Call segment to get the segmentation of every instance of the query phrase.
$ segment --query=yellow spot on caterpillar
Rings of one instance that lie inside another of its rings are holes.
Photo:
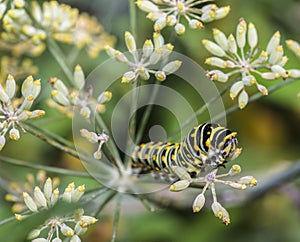
[[[208,139],[205,143],[205,144],[208,148],[210,145],[210,141]]]

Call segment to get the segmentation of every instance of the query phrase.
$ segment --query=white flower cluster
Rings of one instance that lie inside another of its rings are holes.
[[[24,8],[12,9],[8,10],[7,14],[3,18],[3,27],[7,34],[6,38],[16,35],[21,39],[32,39],[34,43],[38,43],[46,39],[46,35],[53,35],[54,38],[56,33],[70,33],[78,15],[78,10],[69,6],[64,4],[60,4],[56,1],[44,2],[42,8],[37,1],[31,1],[31,12],[32,16],[39,25],[35,24]]]
[[[220,179],[228,176],[233,177],[241,172],[241,167],[238,165],[233,165],[228,173],[217,175],[218,169],[214,169],[203,177],[191,178],[184,168],[180,167],[174,167],[173,172],[181,179],[170,186],[170,191],[179,191],[183,190],[187,188],[192,184],[204,184],[202,191],[194,200],[193,205],[193,211],[198,212],[204,207],[205,203],[205,193],[209,188],[212,194],[213,202],[211,205],[212,210],[215,216],[221,220],[226,225],[230,224],[230,219],[229,214],[225,208],[218,202],[216,192],[215,183],[226,185],[234,189],[245,190],[249,184],[249,186],[256,186],[257,180],[252,176],[245,176],[240,178],[236,181],[226,180]]]
[[[78,8],[73,8],[65,4],[61,4],[56,1],[46,1],[41,5],[36,1],[30,1],[30,13],[27,12],[24,7],[24,0],[15,0],[11,2],[12,8],[6,9],[6,3],[0,3],[0,16],[4,14],[3,19],[3,26],[4,32],[1,33],[1,37],[7,42],[13,42],[14,44],[19,41],[23,42],[29,41],[39,47],[33,49],[34,53],[41,53],[44,49],[44,42],[49,35],[56,40],[64,43],[76,45],[79,48],[87,47],[87,51],[90,57],[96,57],[106,44],[113,44],[115,40],[103,30],[103,26],[94,18],[85,13],[79,14]]]
[[[180,35],[184,34],[186,30],[185,25],[181,22],[182,18],[186,19],[190,28],[193,29],[204,29],[203,23],[206,23],[223,18],[229,14],[230,8],[229,6],[222,7],[218,8],[216,4],[205,4],[209,1],[205,0],[138,0],[136,3],[139,8],[144,11],[148,13],[147,18],[155,22],[154,25],[154,30],[159,32],[161,30],[166,26],[173,26],[177,34]],[[199,5],[203,5],[200,8]]]
[[[54,77],[49,80],[49,82],[52,86],[51,96],[55,102],[48,102],[49,106],[56,108],[60,111],[64,113],[68,116],[72,116],[74,107],[79,109],[81,114],[84,118],[89,119],[91,114],[94,110],[99,113],[103,113],[105,110],[105,106],[104,104],[110,100],[112,96],[112,93],[107,91],[101,93],[96,100],[93,96],[93,91],[91,86],[86,92],[83,89],[85,85],[85,77],[81,66],[77,65],[75,68],[73,77],[73,83],[75,88],[67,88],[65,84],[59,79]]]
[[[25,131],[22,127],[21,123],[28,119],[32,119],[39,118],[45,115],[45,110],[38,110],[30,111],[34,101],[35,101],[41,90],[41,84],[40,80],[34,80],[32,76],[28,76],[24,81],[22,85],[21,90],[22,97],[18,98],[15,97],[17,89],[17,86],[13,76],[12,75],[8,75],[4,88],[0,83],[0,104],[1,102],[0,111],[0,150],[2,150],[5,145],[6,141],[5,137],[8,132],[9,138],[16,141],[19,140],[20,136],[19,128],[25,132]]]
[[[14,9],[23,8],[25,4],[25,0],[2,0],[0,3],[0,19],[2,19],[2,18],[6,12],[10,9]]]
[[[236,36],[230,34],[227,38],[224,33],[217,29],[213,29],[213,35],[215,42],[205,39],[202,42],[206,49],[215,56],[206,59],[205,63],[212,66],[219,68],[214,70],[209,71],[207,75],[210,79],[224,83],[228,81],[231,76],[240,75],[230,89],[230,97],[233,99],[238,97],[238,102],[241,109],[247,105],[248,101],[248,94],[245,89],[248,86],[256,85],[257,89],[264,95],[268,94],[268,89],[257,81],[259,77],[268,80],[272,80],[280,78],[285,79],[289,77],[294,78],[298,78],[300,75],[300,71],[295,69],[291,70],[286,70],[284,67],[288,59],[284,54],[283,46],[280,43],[280,33],[277,31],[270,39],[265,50],[260,50],[258,47],[258,36],[257,31],[253,23],[247,24],[245,20],[241,17],[236,29]]]
[[[137,81],[138,79],[143,80],[148,80],[150,77],[150,73],[154,74],[156,79],[163,82],[166,78],[166,76],[173,73],[179,69],[181,65],[181,61],[177,60],[169,62],[160,69],[155,71],[155,65],[157,65],[170,55],[173,49],[173,45],[164,43],[164,40],[161,34],[156,32],[153,35],[153,43],[150,39],[145,41],[141,51],[138,50],[136,46],[136,42],[133,36],[130,32],[125,32],[125,42],[128,50],[131,56],[132,56],[132,60],[129,60],[124,54],[117,50],[109,46],[106,46],[106,51],[109,56],[115,58],[117,61],[125,63],[132,69],[125,73],[122,78],[122,83],[132,83]]]
[[[109,137],[108,135],[104,133],[104,131],[100,134],[99,135],[94,132],[91,132],[85,129],[81,129],[80,132],[81,136],[85,138],[91,143],[97,143],[99,142],[98,148],[97,150],[93,155],[95,159],[101,159],[102,155],[101,149],[103,144],[108,142]]]
[[[91,216],[84,215],[84,210],[80,208],[69,214],[62,216],[56,216],[47,220],[38,228],[31,231],[28,236],[28,239],[34,242],[46,242],[51,241],[60,242],[63,240],[59,237],[63,236],[70,239],[70,241],[77,242],[81,241],[79,237],[87,231],[89,225],[93,224],[98,220]],[[63,194],[61,196],[58,188],[55,188],[51,178],[48,178],[45,182],[42,189],[37,185],[31,195],[27,192],[23,192],[24,203],[31,212],[36,213],[42,210],[46,210],[54,206],[59,199],[69,203],[73,203],[78,202],[83,195],[86,187],[83,185],[75,187],[74,183],[70,183],[65,189]],[[23,220],[30,215],[24,215],[16,214],[15,216],[17,220]],[[44,230],[49,230],[46,234],[47,238],[40,237],[40,236]]]

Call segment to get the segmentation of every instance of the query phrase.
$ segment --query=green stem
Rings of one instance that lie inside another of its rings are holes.
[[[69,65],[73,65],[75,60],[76,60],[80,53],[82,49],[77,47],[78,46],[74,46],[70,52],[66,59],[69,64]]]
[[[300,160],[298,160],[292,163],[294,164],[285,171],[275,176],[273,176],[267,181],[262,184],[261,184],[246,197],[245,201],[249,203],[263,196],[270,191],[283,185],[295,179],[299,178],[300,174]]]
[[[93,178],[89,174],[85,172],[81,172],[73,171],[65,169],[53,167],[46,166],[42,165],[34,164],[20,160],[15,159],[3,156],[0,156],[0,161],[10,164],[23,167],[26,167],[39,170],[44,170],[48,172],[52,172],[57,174],[61,174],[69,176],[82,177],[89,177]]]
[[[122,194],[118,194],[117,200],[116,209],[114,217],[114,221],[112,237],[111,242],[115,242],[116,240],[118,228],[119,224],[121,208],[122,200]]]
[[[145,112],[143,114],[142,120],[141,120],[137,134],[135,140],[136,143],[139,144],[141,140],[142,136],[144,132],[145,127],[149,119],[149,117],[153,108],[153,105],[148,105],[146,108]],[[154,82],[154,87],[152,91],[151,97],[150,98],[149,103],[153,103],[157,96],[157,95],[159,88],[159,81],[156,80],[155,84]]]
[[[132,115],[129,124],[129,135],[127,141],[125,153],[126,155],[130,153],[133,146],[135,142],[136,122],[136,112],[138,100],[139,93],[139,89],[138,88],[140,84],[140,80],[138,79],[133,85],[132,96],[130,112],[130,115]],[[130,166],[130,156],[126,156],[125,161],[125,167],[129,169],[130,169],[129,164]],[[133,144],[132,142],[133,140]]]
[[[283,87],[297,80],[293,79],[288,79],[284,81],[277,84],[273,86],[268,89],[268,93],[270,94],[274,92],[282,87]],[[215,121],[222,119],[223,117],[228,115],[239,109],[239,108],[238,104],[237,104],[227,109],[225,113],[222,113],[213,118],[215,119],[213,120],[217,120]],[[248,104],[266,96],[259,92],[249,98],[248,103]]]
[[[111,190],[109,191],[110,193],[104,200],[98,208],[97,212],[95,212],[95,216],[98,217],[100,213],[109,201],[111,201],[117,193],[116,191]]]
[[[27,122],[26,123],[25,125],[22,124],[22,126],[25,126],[27,128],[29,128],[36,131],[37,132],[42,133],[46,136],[58,142],[75,150],[75,148],[74,143],[71,142],[67,140],[61,136],[51,132],[46,129],[42,129],[39,127],[31,123]]]
[[[73,74],[70,69],[70,68],[67,63],[65,56],[64,56],[62,51],[54,40],[49,36],[47,36],[47,46],[49,51],[57,62],[65,74],[69,82],[69,84],[73,85]]]
[[[131,31],[132,35],[137,39],[137,26],[136,21],[137,17],[135,16],[137,15],[136,12],[135,0],[128,0],[129,2],[130,19],[130,23]]]
[[[112,153],[113,157],[113,162],[117,167],[118,168],[120,173],[122,174],[125,172],[125,168],[123,163],[122,162],[117,148],[113,140],[111,139],[109,139],[107,143],[106,143],[109,150]],[[105,133],[109,135],[109,137],[112,137],[111,132],[110,134],[109,130],[101,116],[99,115],[100,114],[96,115],[96,121],[98,125]]]
[[[0,221],[0,226],[1,226],[12,221],[15,221],[16,219],[16,217],[14,216],[12,217],[11,217],[4,219]]]
[[[29,125],[28,125],[24,123],[22,125],[24,129],[28,132],[32,134],[38,138],[53,146],[54,147],[59,149],[79,159],[79,157],[77,151],[73,148],[67,146],[58,142],[51,137],[47,136],[44,132],[37,131],[37,130]]]

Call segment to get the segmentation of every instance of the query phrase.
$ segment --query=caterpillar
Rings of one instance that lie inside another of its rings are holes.
[[[138,168],[138,174],[142,174],[152,172],[156,172],[160,174],[163,179],[170,180],[178,178],[172,171],[173,171],[172,167],[183,167],[192,178],[196,177],[202,171],[209,167],[213,169],[222,166],[229,161],[234,159],[241,153],[241,149],[237,147],[238,145],[238,141],[236,137],[237,133],[230,130],[218,124],[210,123],[205,123],[191,129],[185,138],[180,143],[162,142],[153,142],[145,143],[135,147],[131,155],[133,168]]]

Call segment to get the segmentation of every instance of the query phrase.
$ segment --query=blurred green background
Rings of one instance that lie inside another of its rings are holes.
[[[293,242],[300,241],[300,183],[298,178],[287,184],[280,184],[279,188],[252,202],[238,206],[228,206],[232,222],[228,227],[224,226],[213,215],[209,208],[194,215],[191,210],[174,212],[169,210],[158,211],[154,213],[146,212],[139,204],[128,197],[122,210],[118,241],[147,242],[196,242],[200,241],[245,242],[263,242],[267,241],[278,242]],[[296,81],[268,96],[248,105],[245,110],[235,112],[228,117],[228,127],[238,132],[239,142],[244,151],[237,161],[242,167],[245,174],[254,174],[259,180],[258,186],[265,183],[268,179],[273,178],[293,165],[296,161],[300,162],[300,99],[296,97],[300,90],[300,82]],[[300,1],[292,0],[248,0],[240,1],[229,0],[215,2],[219,5],[231,5],[231,13],[224,19],[206,25],[206,30],[200,31],[192,31],[187,28],[187,32],[184,36],[173,38],[176,51],[186,55],[198,62],[205,69],[209,67],[202,64],[209,55],[200,42],[204,38],[212,39],[211,29],[217,27],[227,34],[234,33],[239,18],[244,17],[246,21],[255,23],[259,36],[259,44],[264,47],[272,35],[277,30],[281,31],[282,40],[293,39],[300,41]],[[125,50],[123,38],[124,32],[130,29],[129,18],[128,2],[124,0],[103,0],[77,1],[69,0],[64,2],[96,16],[103,25],[106,31],[116,36],[117,40],[117,45],[116,49]],[[83,169],[80,163],[37,139],[29,135],[22,135],[22,139],[16,143],[10,142],[1,154],[7,156],[45,165],[50,165],[77,170]],[[66,119],[55,111],[48,110],[48,118],[35,121],[35,123],[67,138],[72,138],[71,120]],[[109,241],[111,234],[114,205],[107,208],[103,217],[85,238],[86,242]],[[61,74],[54,60],[49,60],[49,52],[34,60],[41,71],[38,76],[46,83],[50,76]],[[24,175],[32,170],[0,163],[1,184],[11,181],[22,181]],[[137,11],[138,35],[138,42],[140,47],[146,38],[152,38],[152,22],[146,19],[144,12]],[[87,74],[108,57],[104,52],[97,59],[92,61],[83,53],[78,60]],[[0,219],[11,217],[10,206],[3,198],[6,192],[1,188],[0,193]],[[163,112],[158,110],[158,114],[149,123],[157,124],[158,120],[166,126],[173,126],[173,120]],[[300,60],[290,51],[286,50],[289,60],[287,68],[300,68]],[[61,179],[64,184],[74,180],[78,186],[82,183],[92,186],[97,183],[87,179],[68,177]],[[0,238],[7,236],[13,232],[14,226],[21,226],[18,222],[0,228]],[[176,90],[181,90],[182,94],[190,95],[181,82],[176,84]],[[49,97],[50,88],[39,98],[40,106]],[[107,121],[113,106],[117,100],[113,100],[107,106]],[[124,90],[116,88],[116,90],[111,90],[116,97],[121,96]],[[276,81],[262,81],[263,85],[270,86],[283,80]],[[224,101],[227,107],[235,104],[225,96]],[[173,29],[167,28],[162,31],[168,36]],[[197,100],[191,98],[192,105],[197,109]],[[193,196],[186,198],[190,205],[193,200]]]

